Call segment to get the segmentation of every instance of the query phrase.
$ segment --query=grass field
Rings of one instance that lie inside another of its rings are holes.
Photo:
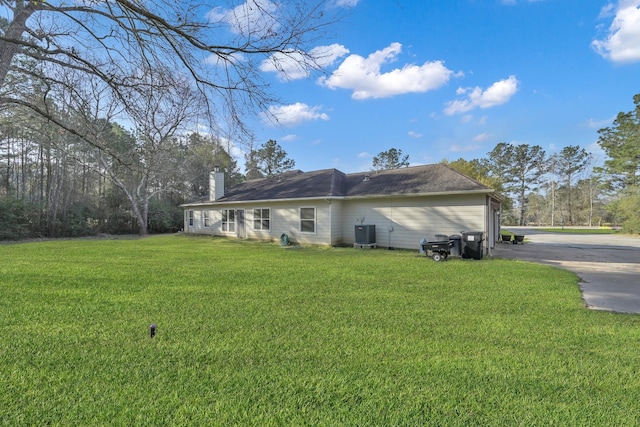
[[[616,230],[611,228],[578,228],[566,227],[562,228],[556,227],[550,228],[539,228],[540,231],[551,232],[556,233],[579,234],[621,234],[620,230]]]
[[[545,266],[506,260],[452,260],[438,264],[411,251],[357,250],[346,248],[282,248],[274,244],[175,235],[129,240],[74,240],[0,245],[0,425],[188,425],[323,426],[516,425],[629,426],[640,424],[640,316],[591,311],[583,307],[575,274]],[[157,337],[149,338],[149,324],[157,323]]]

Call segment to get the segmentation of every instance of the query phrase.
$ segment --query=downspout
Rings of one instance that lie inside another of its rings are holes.
[[[486,195],[485,208],[485,232],[487,237],[486,242],[486,252],[487,256],[491,256],[491,252],[490,247],[491,247],[490,240],[491,239],[490,226],[491,203],[491,199],[489,195]]]

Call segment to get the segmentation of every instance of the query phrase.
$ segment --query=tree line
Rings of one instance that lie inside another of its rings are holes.
[[[520,225],[535,224],[556,226],[561,225],[620,225],[626,233],[640,234],[640,94],[633,96],[634,108],[631,112],[620,112],[611,126],[600,129],[597,143],[605,153],[606,158],[601,162],[579,146],[566,146],[556,153],[547,155],[540,146],[518,145],[499,143],[485,158],[470,162],[460,160],[452,163],[480,181],[484,180],[506,196],[503,223]]]
[[[501,142],[481,159],[466,160],[462,158],[452,161],[443,158],[442,163],[496,190],[503,197],[501,222],[505,225],[559,225],[592,224],[610,221],[613,218],[604,211],[603,193],[598,191],[596,177],[590,167],[593,159],[584,149],[576,146],[565,147],[558,153],[549,156],[539,145],[521,144],[517,145]],[[372,170],[403,168],[410,166],[409,155],[403,155],[401,149],[392,148],[373,157]]]
[[[177,204],[203,193],[203,169],[211,170],[213,163],[226,167],[232,184],[240,175],[230,153],[229,140],[247,148],[254,163],[252,175],[259,176],[262,151],[252,149],[252,134],[245,121],[275,102],[261,69],[266,63],[283,76],[291,69],[310,73],[321,68],[329,53],[316,47],[330,25],[341,17],[344,10],[327,1],[294,0],[277,3],[259,1],[239,2],[232,0],[212,6],[200,3],[159,0],[98,2],[45,2],[38,0],[4,1],[0,29],[0,240],[33,236],[75,236],[105,232],[149,232],[174,230],[183,222]],[[186,132],[205,128],[203,135]],[[272,166],[266,173],[277,172]]]
[[[195,133],[175,134],[155,140],[143,132],[128,130],[116,123],[99,122],[101,144],[109,148],[109,155],[38,116],[19,108],[0,118],[0,225],[0,241],[33,237],[74,237],[101,234],[139,234],[173,232],[180,230],[183,224],[183,214],[180,204],[190,201],[209,198],[209,174],[216,166],[225,171],[227,185],[232,186],[245,180],[278,174],[293,167],[295,163],[273,139],[256,149],[251,149],[247,155],[247,174],[241,173],[237,159],[230,155],[233,148],[229,142],[210,135]]]
[[[230,185],[242,180],[277,174],[294,167],[295,163],[273,139],[256,149],[244,118],[266,110],[274,101],[259,69],[267,61],[281,74],[293,68],[310,72],[320,69],[330,53],[315,48],[327,27],[341,16],[335,2],[307,1],[230,3],[230,7],[206,10],[191,2],[174,2],[166,0],[63,3],[24,0],[3,2],[6,14],[0,20],[0,238],[83,236],[99,233],[141,233],[174,231],[183,225],[180,203],[208,195],[208,173],[217,165],[226,171]],[[461,159],[447,163],[504,194],[503,224],[579,224],[619,223],[629,232],[639,232],[640,95],[634,96],[635,110],[619,114],[611,127],[600,129],[598,142],[608,156],[602,165],[592,168],[594,160],[582,148],[569,146],[554,155],[548,155],[538,146],[499,143],[485,158],[469,161]],[[409,157],[393,149],[374,158],[374,169],[407,166]],[[242,146],[246,165],[245,174],[240,173],[230,141]]]
[[[86,125],[99,135],[100,147],[85,143],[82,139],[26,108],[4,109],[0,121],[0,240],[42,236],[58,237],[130,233],[144,234],[177,231],[182,227],[183,213],[179,204],[208,197],[209,173],[216,165],[226,172],[228,186],[245,180],[277,175],[293,168],[295,163],[275,140],[269,140],[258,148],[251,148],[245,156],[245,173],[241,172],[229,142],[217,137],[195,133],[178,133],[158,123],[159,112],[148,118],[151,124],[145,128],[141,123],[134,132],[118,124],[100,119]],[[601,165],[582,147],[568,146],[553,154],[547,154],[539,145],[499,143],[483,158],[470,160],[460,159],[443,163],[498,191],[504,197],[501,222],[505,225],[622,225],[626,232],[640,233],[638,179],[640,168],[640,95],[635,95],[635,111],[618,115],[612,126],[600,130],[598,143],[608,156]],[[410,162],[400,149],[392,148],[373,157],[372,170],[408,167]],[[69,122],[87,119],[68,117]]]
[[[635,107],[632,111],[619,113],[611,126],[599,130],[598,144],[607,156],[603,163],[583,148],[571,145],[564,147],[558,153],[547,154],[540,145],[499,143],[483,158],[470,160],[460,159],[452,161],[445,159],[443,163],[498,191],[504,197],[500,219],[503,225],[526,225],[573,226],[620,225],[626,233],[640,233],[640,94],[633,96]],[[410,163],[408,155],[403,155],[400,149],[392,148],[373,157],[372,170],[407,167]]]
[[[26,108],[18,107],[2,111],[0,122],[0,239],[16,239],[28,237],[59,237],[131,233],[145,234],[178,231],[183,223],[182,202],[208,198],[209,173],[216,165],[226,172],[228,186],[245,180],[277,175],[293,168],[295,163],[275,140],[269,140],[258,148],[251,148],[245,156],[245,172],[241,173],[237,160],[230,154],[233,148],[227,140],[204,134],[167,131],[160,124],[129,130],[116,123],[99,119],[89,125],[99,134],[100,147],[85,143],[82,139]],[[611,126],[600,130],[598,143],[608,156],[600,165],[583,147],[568,146],[553,154],[547,154],[539,145],[499,143],[483,158],[470,160],[460,159],[443,163],[498,191],[503,197],[502,225],[590,225],[620,225],[629,233],[640,233],[638,178],[640,171],[640,95],[635,95],[633,111],[619,114]],[[372,170],[408,167],[410,162],[400,149],[392,148],[373,157]],[[148,119],[152,124],[161,115],[157,112]],[[67,117],[69,121],[82,121],[87,119]]]
[[[512,144],[501,142],[483,158],[469,161],[462,159],[444,163],[497,190],[504,198],[502,203],[501,218],[502,225],[547,225],[552,226],[575,225],[601,225],[615,222],[615,216],[605,210],[605,195],[600,188],[601,176],[595,173],[593,166],[594,159],[586,150],[578,146],[567,146],[557,153],[548,155],[539,145],[519,144]]]

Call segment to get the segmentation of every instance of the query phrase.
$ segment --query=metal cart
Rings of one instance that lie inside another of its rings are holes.
[[[425,253],[435,261],[438,262],[444,260],[446,260],[449,255],[454,244],[453,240],[449,240],[445,241],[440,241],[426,242],[422,244],[422,248]]]

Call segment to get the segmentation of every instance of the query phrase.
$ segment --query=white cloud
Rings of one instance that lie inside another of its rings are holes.
[[[381,65],[394,61],[401,52],[403,46],[399,43],[393,43],[386,48],[370,54],[367,58],[354,54],[348,56],[330,77],[320,79],[320,83],[331,89],[339,88],[353,90],[352,98],[357,99],[382,98],[409,93],[420,93],[435,89],[447,83],[453,71],[446,68],[441,61],[426,62],[421,66],[408,64],[385,73],[381,71]]]
[[[615,10],[615,15],[606,35],[603,39],[597,39],[592,41],[591,45],[594,50],[603,57],[612,61],[622,63],[640,61],[640,0],[620,0]],[[609,4],[602,9],[600,17],[610,15],[613,6]]]
[[[607,157],[606,153],[598,143],[597,140],[586,147],[587,152],[592,156],[594,165],[601,166]]]
[[[237,145],[234,143],[229,143],[227,146],[228,154],[234,158],[237,159],[243,159],[245,154],[245,150],[241,147]]]
[[[500,0],[500,4],[501,3],[505,5],[516,5],[518,1],[514,0]],[[545,1],[547,0],[527,0],[528,3],[532,3]]]
[[[358,4],[360,0],[333,0],[332,4],[337,7],[345,7],[349,8],[350,7],[354,7]]]
[[[603,19],[615,16],[615,12],[616,8],[615,4],[611,3],[609,3],[603,7],[602,8],[598,17],[599,19]]]
[[[413,131],[409,131],[408,134],[410,137],[417,138],[421,138],[423,135],[424,134]]]
[[[475,151],[481,148],[480,146],[475,145],[471,145],[461,146],[456,144],[452,146],[451,145],[450,151],[453,152],[458,153]]]
[[[357,155],[358,158],[369,158],[373,157],[373,155],[367,152],[362,152]]]
[[[515,76],[511,76],[507,79],[493,83],[490,87],[485,90],[479,87],[471,88],[458,88],[457,95],[467,95],[466,99],[450,101],[444,110],[445,114],[450,115],[465,113],[476,108],[484,109],[504,104],[509,101],[512,96],[518,91],[519,82]]]
[[[477,135],[471,140],[474,142],[483,142],[491,138],[493,135],[489,133],[482,133]]]
[[[256,38],[277,36],[281,26],[282,16],[281,10],[287,6],[286,2],[277,4],[269,0],[246,0],[245,2],[231,9],[227,9],[221,6],[213,7],[206,15],[207,20],[211,23],[219,23],[228,25],[231,32],[245,36],[251,36]],[[360,0],[332,0],[328,5],[340,8],[352,8],[356,6]]]
[[[326,46],[321,46],[314,48],[310,51],[311,56],[315,59],[315,61],[320,67],[324,67],[332,65],[336,62],[337,59],[342,57],[349,53],[349,50],[341,44],[334,44],[336,43]]]
[[[287,142],[295,141],[297,139],[297,135],[293,134],[288,134],[281,138],[282,141]]]
[[[268,113],[262,113],[261,116],[264,123],[272,124],[271,118],[275,119],[276,122],[284,126],[289,127],[295,126],[305,122],[321,119],[322,120],[329,120],[329,116],[325,113],[320,112],[321,106],[311,107],[303,103],[297,103],[289,105],[277,106],[270,106]]]
[[[610,126],[616,118],[616,116],[614,116],[606,119],[598,120],[591,118],[586,122],[586,127],[592,129],[601,129],[601,128]]]
[[[244,3],[239,5],[232,9],[225,9],[221,7],[214,7],[207,15],[209,22],[223,22],[229,25],[232,32],[238,34],[247,35],[252,34],[260,36],[264,36],[277,31],[280,26],[277,18],[278,6],[274,3],[268,0],[248,0]]]
[[[298,52],[287,54],[281,53],[277,53],[262,62],[259,69],[264,72],[275,72],[281,80],[293,80],[305,78],[309,76],[310,69],[314,67],[324,68],[332,65],[340,58],[349,53],[349,50],[339,43],[326,46],[319,46],[314,48],[308,52],[310,58],[306,58],[302,53]]]

